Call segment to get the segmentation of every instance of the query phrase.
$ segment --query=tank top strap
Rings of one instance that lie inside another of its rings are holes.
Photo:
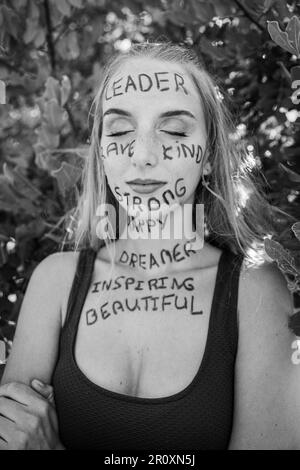
[[[63,335],[67,334],[69,336],[71,333],[70,340],[76,326],[90,285],[94,267],[94,263],[97,253],[94,249],[90,248],[81,249],[78,258],[75,275],[73,281],[68,301],[65,323],[62,330]]]
[[[214,342],[223,348],[235,357],[236,356],[238,341],[238,323],[237,314],[238,300],[239,278],[241,267],[244,257],[240,254],[235,254],[228,249],[224,249],[220,257],[211,312],[212,320],[212,332],[214,336]]]

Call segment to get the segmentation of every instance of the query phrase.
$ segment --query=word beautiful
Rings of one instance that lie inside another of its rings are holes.
[[[149,260],[146,259],[147,254],[139,254],[133,253],[129,254],[124,250],[119,258],[119,262],[120,262],[134,268],[137,266],[145,270],[151,269],[154,267],[160,267],[160,265],[164,265],[168,262],[178,262],[182,261],[186,259],[192,254],[196,253],[196,251],[190,248],[190,242],[185,242],[183,249],[183,254],[182,249],[179,243],[174,246],[172,250],[164,249],[160,250],[159,260],[151,253],[149,253]]]
[[[141,311],[146,312],[150,311],[154,312],[157,311],[164,312],[168,308],[188,311],[193,315],[203,314],[203,311],[194,307],[195,301],[194,295],[183,295],[178,291],[185,290],[189,292],[194,291],[193,278],[191,277],[186,278],[181,281],[174,277],[165,276],[146,280],[138,280],[133,277],[127,277],[123,274],[113,279],[101,281],[93,283],[93,289],[90,293],[96,293],[120,290],[124,292],[133,291],[137,294],[137,297],[120,296],[122,300],[113,300],[110,305],[108,301],[101,304],[99,309],[91,308],[86,311],[86,322],[88,326],[95,324],[100,316],[104,321],[112,315],[116,315],[120,312],[130,312]],[[138,296],[139,292],[146,292],[150,292],[150,295]],[[161,291],[166,289],[168,292],[173,291],[172,293],[160,295]],[[159,295],[152,295],[155,293]]]
[[[188,92],[184,84],[184,77],[178,73],[173,73],[165,71],[160,72],[155,72],[151,74],[141,73],[134,77],[131,75],[124,76],[112,82],[112,84],[108,84],[105,90],[105,100],[107,101],[117,96],[120,96],[128,93],[128,91],[138,92],[147,92],[155,89],[161,92],[164,92],[174,88],[176,92],[181,90],[188,96]]]
[[[186,192],[186,186],[181,182],[185,180],[182,178],[178,178],[175,183],[174,188],[174,192],[169,189],[165,190],[162,194],[163,203],[169,205],[170,205],[170,200],[174,201],[179,197],[184,196]],[[120,193],[120,186],[115,186],[114,190],[116,197],[119,202],[126,202],[126,205],[135,207],[143,212],[143,202],[141,197],[137,196],[132,196],[130,192]],[[153,196],[154,197],[147,198],[147,207],[149,211],[154,210],[154,211],[160,209],[162,204],[161,200]],[[132,201],[128,199],[132,197]]]
[[[196,163],[200,163],[203,155],[203,151],[201,145],[197,144],[193,144],[189,145],[176,141],[176,145],[164,146],[166,145],[162,144],[162,152],[163,160],[172,160],[178,158],[192,158]],[[127,155],[130,159],[134,154],[134,146],[135,140],[133,140],[126,144],[121,143],[117,142],[112,142],[107,145],[105,151],[101,145],[100,151],[101,157],[106,160],[112,154],[118,156]]]

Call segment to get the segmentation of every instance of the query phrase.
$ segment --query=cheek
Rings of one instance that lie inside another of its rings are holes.
[[[184,143],[177,140],[175,144],[168,147],[168,153],[163,147],[163,163],[169,175],[172,175],[172,179],[183,177],[188,186],[196,186],[200,178],[203,154],[203,146],[198,143]]]
[[[166,164],[174,163],[177,166],[181,166],[183,167],[187,165],[195,168],[199,166],[202,161],[203,157],[203,153],[204,145],[198,142],[196,143],[192,141],[191,142],[175,140],[177,141],[174,143],[167,144],[162,144],[161,149],[161,154],[163,162]]]
[[[112,140],[108,140],[104,138],[101,141],[101,156],[104,161],[111,161],[111,160],[115,162],[120,160],[120,164],[122,160],[128,162],[128,159],[131,158],[134,152],[134,148],[135,140],[122,141]]]
[[[125,146],[126,145],[122,146],[114,142],[109,142],[103,141],[101,145],[101,156],[104,167],[104,170],[106,174],[108,179],[113,179],[120,178],[128,168],[128,163],[129,157],[128,152],[129,147],[127,146],[126,150],[124,150]]]

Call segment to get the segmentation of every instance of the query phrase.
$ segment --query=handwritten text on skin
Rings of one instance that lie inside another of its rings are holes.
[[[129,92],[140,92],[145,93],[155,89],[161,92],[165,92],[173,88],[176,92],[181,91],[187,95],[189,94],[185,85],[185,81],[182,75],[178,73],[173,73],[165,71],[155,72],[150,74],[142,73],[135,75],[131,75],[123,76],[115,80],[108,84],[105,90],[105,100],[108,101],[114,98],[128,93]]]
[[[162,194],[162,199],[164,204],[170,205],[171,202],[176,200],[175,196],[180,197],[184,196],[186,192],[186,186],[182,182],[184,181],[183,178],[178,178],[175,183],[174,192],[169,189],[164,191]],[[134,206],[135,208],[141,207],[141,211],[143,210],[143,206],[141,197],[137,196],[133,196],[128,192],[121,193],[119,185],[114,187],[114,193],[118,201],[122,202],[124,201],[128,205]],[[158,198],[154,197],[147,198],[147,206],[149,211],[156,210],[160,209],[162,203]],[[132,201],[129,201],[131,197]]]
[[[189,158],[193,159],[196,163],[200,163],[203,155],[203,151],[201,145],[197,144],[189,144],[179,143],[179,141],[175,141],[177,145],[171,145],[167,146],[162,143],[162,154],[163,160],[172,160],[180,158]],[[116,142],[111,142],[107,145],[105,150],[101,146],[100,152],[103,159],[108,159],[111,155],[120,156],[127,155],[130,159],[134,154],[134,146],[135,140],[132,140],[131,142],[124,144]]]
[[[137,297],[133,299],[125,296],[120,300],[116,300],[110,303],[108,301],[103,303],[97,308],[91,308],[86,311],[86,322],[88,326],[94,325],[101,317],[104,321],[112,315],[116,315],[120,312],[151,311],[159,311],[163,312],[169,308],[179,310],[186,310],[192,315],[199,315],[203,314],[203,310],[195,309],[195,300],[194,295],[183,295],[179,291],[183,289],[189,292],[194,291],[193,278],[191,277],[186,278],[181,282],[176,279],[165,276],[158,278],[154,278],[147,280],[137,280],[133,277],[128,277],[121,275],[114,279],[96,282],[93,285],[92,293],[97,293],[110,290],[114,291],[120,289],[127,291],[133,291],[137,292]],[[152,295],[165,289],[175,291],[170,294]],[[138,295],[138,291],[143,292],[147,288],[151,293],[151,295],[141,296]]]

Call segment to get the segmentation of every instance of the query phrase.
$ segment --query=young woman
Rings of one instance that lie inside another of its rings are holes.
[[[136,450],[233,449],[299,449],[299,403],[300,369],[291,362],[291,346],[294,339],[288,328],[288,320],[292,310],[292,299],[283,276],[275,266],[264,259],[263,238],[272,234],[270,209],[247,166],[247,153],[234,138],[234,128],[220,92],[212,78],[190,50],[175,44],[146,44],[132,47],[127,54],[118,54],[107,64],[95,101],[92,137],[83,180],[83,191],[78,206],[77,250],[52,254],[39,264],[32,275],[21,310],[13,346],[0,387],[0,448],[44,448]]]

